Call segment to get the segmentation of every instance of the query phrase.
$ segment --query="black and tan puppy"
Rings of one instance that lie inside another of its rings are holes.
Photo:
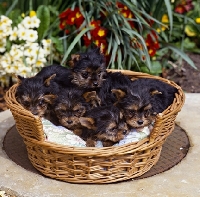
[[[55,101],[54,106],[54,108],[53,106],[56,115],[61,125],[73,131],[75,132],[73,133],[79,132],[80,125],[79,118],[83,116],[88,109],[90,109],[90,104],[87,102],[85,100],[83,96],[84,92],[82,89],[70,87],[70,88],[63,89],[61,90],[59,95]]]
[[[18,80],[19,86],[17,87],[16,94],[16,98],[19,103],[26,109],[30,111],[31,113],[40,117],[44,117],[48,119],[50,114],[52,105],[53,105],[57,95],[54,90],[57,89],[57,86],[49,86],[50,82],[54,76],[51,76],[45,80],[41,78],[36,77],[26,78],[19,76],[18,75]]]
[[[71,78],[73,78],[71,82],[79,87],[88,89],[93,90],[95,90],[101,87],[105,77],[106,73],[106,67],[105,58],[102,52],[101,53],[101,48],[96,47],[96,48],[86,51],[88,52],[75,54],[71,56],[71,60],[69,61],[69,65],[70,65],[73,77]]]
[[[116,72],[112,73],[113,72],[108,72],[107,75],[106,80],[103,82],[102,87],[98,93],[99,99],[100,97],[101,104],[102,106],[111,105],[118,101],[117,99],[116,94],[113,93],[112,89],[118,89],[122,90],[126,93],[128,92],[131,86],[132,82],[128,77],[120,72]]]
[[[142,130],[146,126],[151,127],[151,124],[154,123],[157,114],[162,112],[170,105],[171,105],[175,97],[175,93],[177,92],[177,89],[161,81],[153,79],[138,79],[134,81],[130,87],[128,92],[124,91],[121,89],[113,89],[112,91],[116,96],[118,101],[116,104],[122,111],[123,114],[130,129],[134,128],[135,129]]]
[[[51,76],[53,76],[51,80],[48,85],[50,86],[51,84],[56,83],[58,87],[58,88],[62,88],[72,86],[71,79],[72,81],[72,74],[71,70],[67,68],[60,65],[53,64],[53,65],[46,66],[42,68],[40,72],[37,73],[35,77],[40,78],[44,80],[48,79]],[[55,87],[55,84],[54,85]]]
[[[93,147],[95,147],[97,141],[101,141],[104,147],[111,146],[123,139],[129,132],[126,124],[120,111],[117,107],[113,106],[106,106],[102,107],[98,107],[86,112],[85,116],[80,118],[80,122],[83,127],[82,132],[80,136],[81,137],[86,141],[86,146]]]

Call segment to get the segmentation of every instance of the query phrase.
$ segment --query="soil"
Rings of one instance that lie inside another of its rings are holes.
[[[177,67],[174,63],[174,68],[167,70],[164,72],[163,73],[163,77],[173,81],[179,85],[183,90],[184,92],[191,93],[200,93],[200,54],[189,54],[190,57],[193,61],[197,69],[195,69],[192,67],[187,63],[183,61],[183,63],[181,67]],[[0,85],[0,112],[6,110],[7,108],[5,101],[3,97],[8,88],[2,88]]]

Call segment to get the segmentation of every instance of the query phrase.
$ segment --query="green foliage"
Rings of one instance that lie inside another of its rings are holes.
[[[162,71],[163,67],[169,67],[169,60],[175,62],[181,58],[188,62],[191,66],[195,68],[194,64],[185,52],[200,52],[199,45],[200,47],[200,24],[195,21],[196,18],[200,18],[200,0],[193,0],[193,9],[190,10],[183,14],[176,12],[176,8],[184,1],[176,0],[172,4],[170,0],[145,0],[141,1],[119,0],[110,1],[106,0],[97,1],[93,0],[42,0],[5,0],[1,3],[0,10],[0,14],[9,16],[13,21],[13,27],[23,19],[22,14],[28,15],[31,10],[36,11],[37,15],[41,22],[38,30],[38,42],[45,38],[50,38],[57,52],[60,56],[59,62],[65,66],[68,59],[70,59],[71,54],[86,50],[89,46],[94,44],[99,46],[102,41],[105,46],[105,54],[107,59],[107,63],[109,68],[134,70],[159,75]],[[66,26],[62,29],[59,27],[62,21],[59,15],[68,9],[73,11],[78,8],[83,19],[82,23],[78,25],[67,24],[66,20],[70,19],[71,15],[65,20]],[[91,22],[99,20],[101,30],[106,30],[106,37],[94,38],[94,34],[99,34],[94,31],[96,27],[91,27]],[[92,41],[88,46],[85,42],[85,37]],[[7,50],[11,47],[8,41]],[[163,19],[164,15],[167,21]]]

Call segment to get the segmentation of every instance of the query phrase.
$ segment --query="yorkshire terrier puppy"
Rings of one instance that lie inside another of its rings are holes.
[[[51,76],[45,80],[41,78],[37,77],[25,78],[21,76],[18,76],[18,80],[19,86],[17,87],[16,94],[16,98],[19,103],[27,110],[28,110],[34,115],[36,115],[40,117],[44,117],[48,119],[49,116],[51,111],[51,107],[53,104],[57,96],[54,91],[57,87],[58,86],[49,86],[50,82],[51,81],[53,76]]]
[[[142,99],[146,95],[148,94],[153,111],[157,113],[161,113],[162,112],[170,106],[173,102],[175,97],[175,93],[177,93],[177,89],[174,87],[168,84],[156,79],[147,79],[141,78],[132,82],[132,91],[137,92],[140,96]]]
[[[71,82],[79,87],[87,89],[95,90],[101,87],[103,82],[106,75],[106,67],[105,58],[101,50],[101,48],[94,48],[96,49],[91,49],[84,53],[81,53],[75,54],[71,56],[71,60],[69,61],[69,65],[71,68],[72,74],[72,78],[73,78]]]
[[[54,84],[55,87],[55,82],[58,86],[58,88],[63,87],[68,87],[72,85],[71,81],[72,79],[72,75],[71,70],[67,68],[60,65],[53,64],[53,65],[46,66],[41,69],[41,71],[36,74],[36,77],[42,78],[44,80],[48,79],[51,75],[52,77],[52,78],[48,85]]]
[[[168,106],[172,104],[173,100],[175,97],[175,93],[178,91],[173,87],[158,80],[152,79],[138,79],[134,81],[130,87],[128,92],[124,91],[121,89],[113,89],[112,92],[116,95],[117,99],[116,105],[121,109],[127,123],[130,129],[134,128],[138,130],[138,131],[142,130],[145,126],[149,126],[150,130],[152,129],[152,125],[155,121],[157,114],[165,110]]]
[[[95,147],[97,141],[101,141],[104,147],[111,146],[123,139],[129,132],[129,131],[121,113],[119,109],[112,105],[110,106],[98,107],[88,111],[84,116],[80,118],[80,122],[83,127],[82,132],[80,136],[81,137],[86,141],[86,146],[91,147]]]
[[[85,100],[83,96],[84,91],[82,89],[78,88],[69,87],[61,90],[59,95],[55,100],[53,108],[58,119],[60,124],[61,125],[71,130],[76,134],[78,133],[81,126],[81,125],[78,119],[84,115],[86,111],[90,109],[90,104],[87,102]]]
[[[118,101],[116,96],[112,90],[113,89],[121,89],[127,93],[128,92],[130,87],[132,83],[132,81],[125,75],[120,72],[108,72],[107,75],[106,80],[104,81],[100,90],[98,93],[98,98],[99,96],[100,100],[102,106],[111,105]]]

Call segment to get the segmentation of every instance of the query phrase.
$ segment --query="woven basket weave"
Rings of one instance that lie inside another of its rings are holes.
[[[127,144],[117,147],[105,147],[101,148],[89,147],[82,148],[65,146],[45,141],[43,127],[40,118],[34,115],[30,112],[26,110],[16,101],[15,94],[18,84],[13,85],[6,93],[5,98],[6,102],[12,113],[16,122],[16,126],[19,133],[22,137],[26,145],[28,156],[33,166],[39,171],[46,176],[68,182],[79,183],[97,183],[99,184],[115,182],[126,180],[140,176],[149,170],[158,160],[161,152],[162,146],[168,136],[173,131],[176,117],[178,113],[181,109],[184,103],[184,94],[181,88],[173,82],[162,78],[143,73],[124,70],[122,73],[128,76],[132,79],[143,78],[151,78],[158,79],[175,87],[178,89],[173,104],[167,108],[164,112],[157,115],[155,124],[149,138],[146,138],[140,141]],[[118,70],[108,70],[114,72]]]

